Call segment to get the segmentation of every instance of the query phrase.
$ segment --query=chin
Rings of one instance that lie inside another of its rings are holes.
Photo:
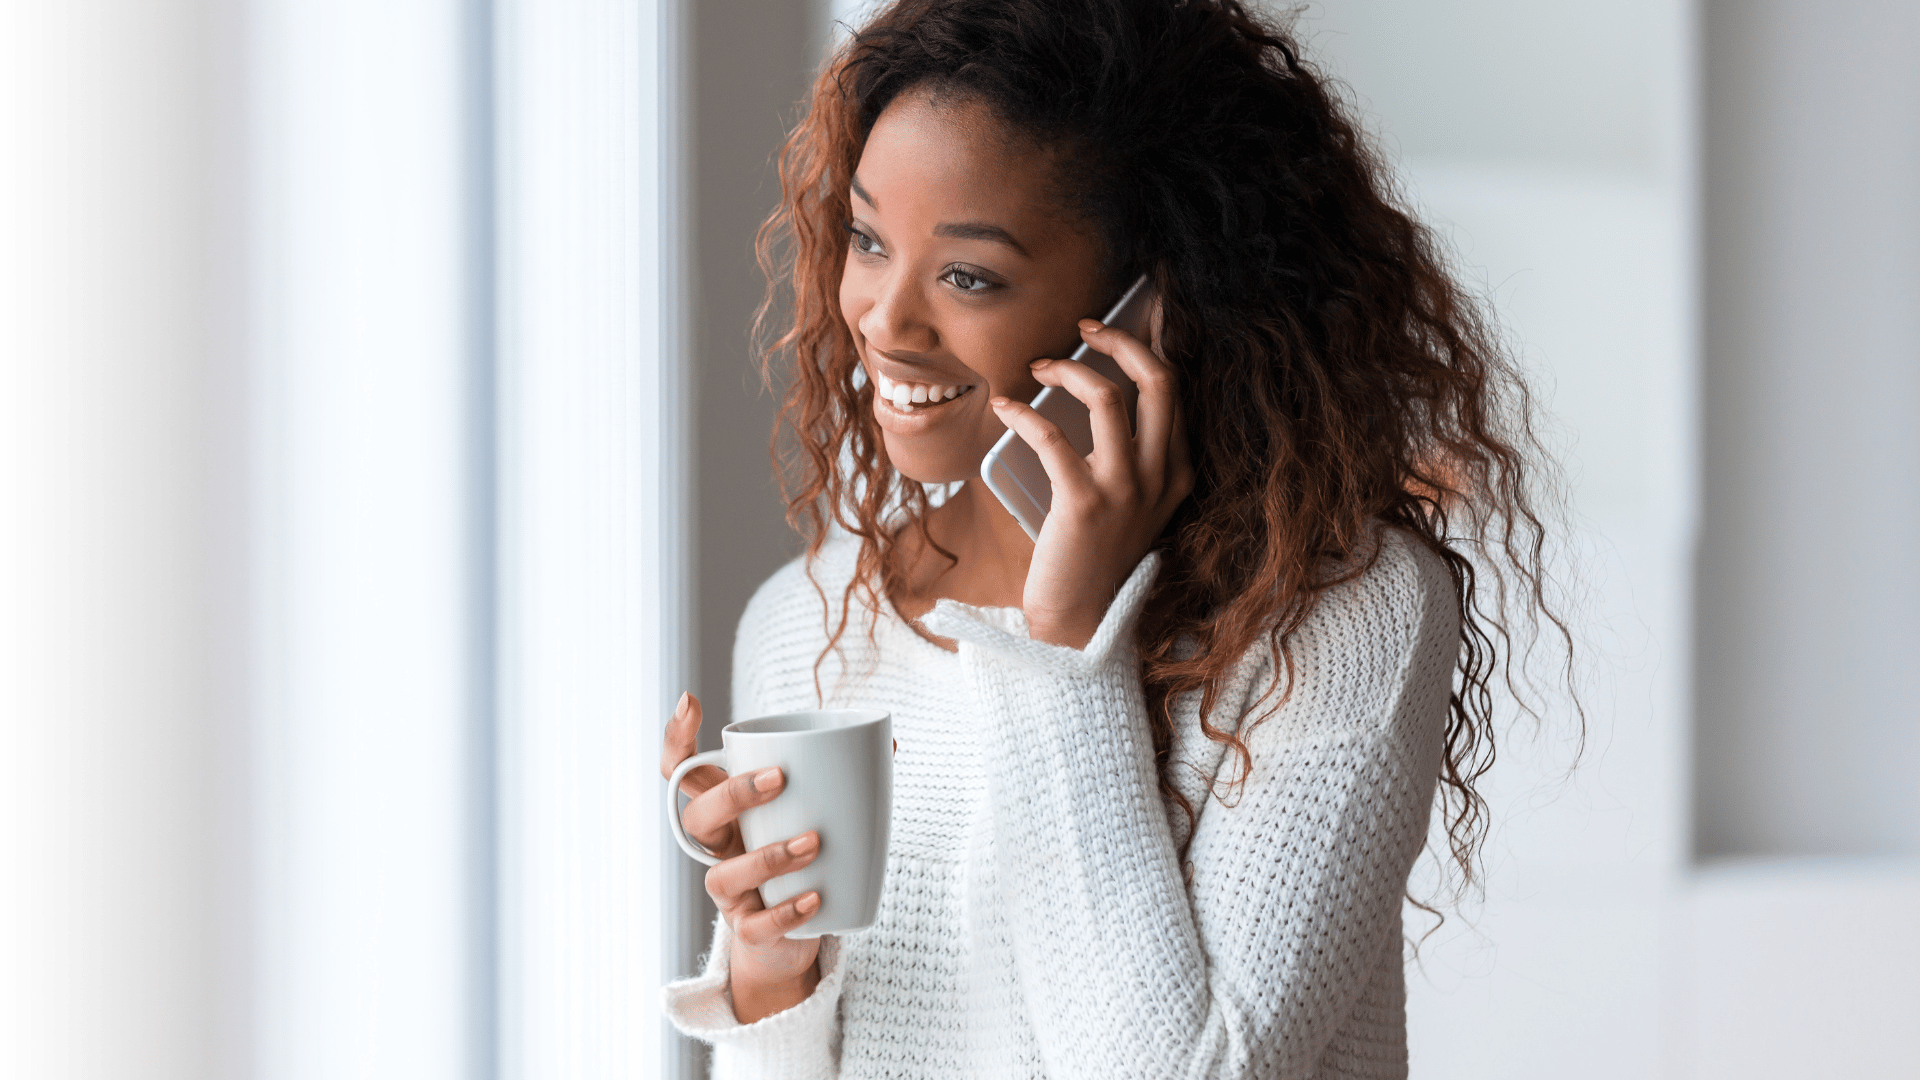
[[[974,455],[969,448],[925,445],[932,440],[905,438],[882,432],[889,462],[895,471],[905,478],[925,484],[947,484],[971,479],[977,476],[981,460],[985,455],[985,449]]]
[[[875,398],[872,418],[882,437],[890,464],[903,477],[926,484],[947,484],[975,478],[983,458],[1005,429],[995,422],[991,431],[982,431],[981,417],[968,412],[979,404],[966,398],[949,402],[935,410],[899,410],[886,400]]]

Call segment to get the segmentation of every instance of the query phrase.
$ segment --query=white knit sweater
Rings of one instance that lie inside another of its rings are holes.
[[[1078,651],[1030,640],[1021,611],[940,602],[923,625],[960,643],[957,656],[916,635],[888,606],[869,639],[860,613],[819,673],[827,705],[890,709],[898,742],[891,847],[879,922],[866,932],[823,939],[819,988],[803,1003],[749,1025],[736,1022],[727,988],[730,932],[720,919],[705,972],[664,989],[666,1013],[685,1034],[714,1044],[715,1079],[878,1077],[1226,1078],[1401,1077],[1407,1074],[1401,905],[1411,866],[1426,837],[1460,632],[1455,598],[1443,563],[1416,543],[1388,529],[1376,564],[1361,578],[1330,590],[1290,642],[1297,678],[1283,705],[1255,704],[1276,678],[1268,649],[1257,646],[1241,659],[1213,714],[1216,728],[1272,713],[1243,732],[1254,764],[1244,790],[1209,798],[1207,781],[1237,778],[1239,759],[1200,733],[1195,701],[1178,701],[1175,782],[1199,812],[1185,872],[1175,857],[1189,825],[1158,791],[1132,630],[1159,559],[1149,554],[1127,580],[1088,647]],[[742,618],[734,657],[734,707],[738,718],[817,706],[813,665],[828,636],[820,598],[797,561],[763,584]],[[814,566],[835,611],[853,568],[853,543],[833,542]]]

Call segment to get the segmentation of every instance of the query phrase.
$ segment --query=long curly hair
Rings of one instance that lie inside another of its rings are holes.
[[[1488,820],[1477,784],[1494,762],[1494,691],[1516,687],[1517,624],[1550,626],[1572,646],[1544,596],[1544,528],[1529,487],[1548,460],[1532,435],[1526,391],[1476,301],[1450,277],[1436,239],[1398,205],[1389,173],[1324,76],[1303,58],[1288,29],[1227,0],[897,0],[827,61],[779,158],[781,200],[756,245],[770,287],[756,327],[769,385],[786,384],[773,444],[792,523],[807,539],[810,564],[835,524],[859,540],[858,560],[827,650],[839,644],[857,593],[873,613],[905,578],[895,556],[907,528],[927,543],[928,489],[893,470],[871,416],[871,395],[838,303],[851,179],[869,131],[886,106],[912,87],[987,105],[1011,129],[1062,151],[1060,199],[1095,229],[1114,286],[1146,272],[1163,297],[1162,349],[1178,374],[1195,486],[1157,541],[1165,562],[1140,620],[1138,645],[1162,792],[1192,819],[1195,810],[1170,781],[1174,700],[1197,693],[1205,735],[1238,754],[1242,781],[1252,767],[1244,723],[1214,723],[1212,710],[1237,659],[1264,642],[1285,678],[1264,706],[1275,709],[1292,687],[1290,640],[1326,589],[1370,567],[1381,524],[1409,533],[1447,564],[1464,628],[1447,724],[1439,800],[1451,852],[1467,882]]]

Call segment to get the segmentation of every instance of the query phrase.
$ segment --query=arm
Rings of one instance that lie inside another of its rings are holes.
[[[726,917],[716,918],[710,951],[701,974],[671,982],[662,992],[664,1014],[685,1035],[712,1044],[714,1080],[761,1078],[824,1080],[837,1075],[838,1005],[842,982],[838,937],[819,938],[817,961],[805,986],[769,1005],[735,998],[737,983],[734,960],[738,940]],[[763,585],[743,614],[736,640],[733,669],[734,716],[738,718],[812,706],[810,678],[794,679],[791,653],[802,654],[813,643],[807,629],[820,620],[817,609],[782,603],[782,597],[806,586],[799,564],[791,564]],[[687,820],[691,831],[694,808],[689,804]],[[675,762],[693,749],[690,740]]]
[[[1189,852],[1195,879],[1186,885],[1159,793],[1131,629],[1156,565],[1150,555],[1126,582],[1084,651],[1049,645],[997,630],[958,605],[943,604],[926,619],[929,629],[958,639],[1000,751],[989,764],[994,854],[1022,985],[1049,1071],[1060,1077],[1301,1075],[1310,1072],[1380,966],[1400,956],[1399,913],[1408,871],[1425,838],[1457,636],[1450,586],[1441,592],[1405,553],[1328,599],[1294,639],[1299,678],[1286,704],[1247,735],[1255,770],[1236,802],[1207,804]]]

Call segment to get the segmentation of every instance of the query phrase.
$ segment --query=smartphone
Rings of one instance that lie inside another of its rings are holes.
[[[1008,429],[982,460],[981,475],[987,487],[1009,511],[1036,542],[1051,504],[1051,483],[1038,455],[1014,430]],[[1090,414],[1087,407],[1063,388],[1043,387],[1030,404],[1035,411],[1058,426],[1081,456],[1090,455],[1094,447]],[[1100,321],[1128,332],[1145,344],[1149,339],[1149,322],[1154,294],[1144,274],[1127,290]],[[1138,389],[1116,361],[1083,343],[1069,358],[1086,365],[1114,383],[1123,392],[1129,417],[1133,417]]]

